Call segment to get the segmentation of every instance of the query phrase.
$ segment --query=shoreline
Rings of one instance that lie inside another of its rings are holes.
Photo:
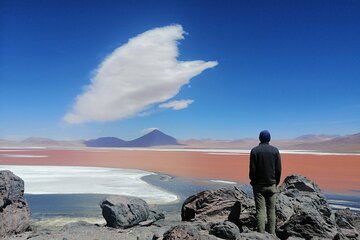
[[[217,189],[222,187],[231,186],[237,186],[242,188],[246,188],[244,184],[238,183],[231,184],[222,182],[214,182],[210,180],[205,179],[187,178],[160,173],[154,173],[156,174],[144,176],[141,178],[149,184],[159,188],[164,191],[169,192],[178,196],[178,201],[171,203],[159,204],[155,204],[159,206],[171,207],[178,206],[180,211],[182,204],[185,200],[187,198],[192,195],[202,191],[213,189]]]
[[[43,165],[35,167],[30,165],[0,165],[4,169],[9,170],[23,179],[25,183],[25,193],[32,195],[48,195],[85,194],[104,195],[119,194],[139,197],[151,203],[168,203],[177,201],[178,197],[170,192],[162,190],[162,189],[143,181],[142,177],[155,174],[155,173],[137,169],[110,168],[81,166],[45,166]]]
[[[24,194],[29,204],[32,214],[32,221],[34,225],[41,229],[48,230],[53,230],[60,229],[66,224],[79,221],[86,221],[95,224],[105,224],[99,205],[100,200],[107,196],[112,194]],[[252,190],[250,185],[246,184],[242,184],[238,182],[234,184],[219,181],[215,182],[210,179],[195,179],[179,177],[160,173],[153,173],[141,177],[140,180],[164,192],[177,196],[177,200],[173,202],[163,203],[150,203],[149,205],[156,209],[165,212],[168,220],[173,221],[181,221],[181,216],[180,214],[182,205],[186,198],[192,195],[205,190],[215,189],[227,186],[236,186],[242,189],[250,196],[252,196]],[[339,193],[335,193],[323,192],[333,210],[342,209],[348,207],[353,211],[360,212],[360,195],[347,195]]]

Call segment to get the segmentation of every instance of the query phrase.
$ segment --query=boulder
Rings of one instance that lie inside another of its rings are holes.
[[[338,230],[341,234],[343,238],[350,239],[359,239],[360,237],[359,233],[360,229],[360,214],[355,212],[353,212],[348,208],[346,209],[336,211],[335,215],[335,219]]]
[[[109,196],[104,199],[100,202],[100,206],[102,209],[102,214],[105,219],[107,223],[107,226],[115,228],[120,228],[125,229],[136,225],[142,222],[147,220],[149,216],[149,207],[147,203],[143,200],[139,198],[134,197],[122,196]]]
[[[233,223],[229,221],[224,221],[226,222],[220,222],[212,224],[211,224],[209,233],[217,237],[222,239],[235,240],[240,238],[240,231],[238,227]]]
[[[165,232],[163,236],[163,240],[186,240],[184,239],[191,240],[199,240],[201,239],[200,234],[198,229],[193,226],[189,225],[178,225],[171,228],[167,231]]]
[[[256,225],[255,216],[255,207],[253,199],[249,198],[245,192],[235,186],[231,186],[214,190],[208,190],[200,192],[187,198],[182,205],[181,216],[183,221],[203,220],[209,222],[222,222],[229,220],[237,225],[240,229],[242,228],[241,224],[250,228],[254,228]]]
[[[30,228],[30,211],[27,203],[24,197],[24,181],[10,171],[0,171],[0,237],[13,234],[20,233],[24,232]]]
[[[280,192],[278,196],[276,205],[277,223],[277,235],[282,239],[286,239],[291,236],[309,239],[318,237],[319,238],[333,238],[337,233],[334,219],[332,215],[331,209],[320,189],[314,182],[303,176],[297,175],[292,175],[287,177],[279,188]]]

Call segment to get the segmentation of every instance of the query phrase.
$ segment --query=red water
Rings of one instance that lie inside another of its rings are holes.
[[[203,152],[167,151],[137,150],[97,150],[93,149],[73,150],[53,150],[46,149],[42,150],[28,150],[16,152],[12,151],[7,152],[3,150],[0,153],[0,165],[48,165],[71,166],[86,166],[128,168],[140,169],[148,171],[164,173],[184,177],[206,179],[236,180],[244,183],[248,183],[248,169],[249,157],[247,154],[243,155],[214,155]],[[317,182],[322,190],[334,192],[348,193],[352,190],[360,190],[360,155],[320,155],[298,154],[282,154],[282,160],[283,170],[282,179],[289,174],[296,173],[304,175]],[[3,154],[32,155],[44,155],[49,157],[39,158],[32,158],[20,157],[16,158],[5,156]]]

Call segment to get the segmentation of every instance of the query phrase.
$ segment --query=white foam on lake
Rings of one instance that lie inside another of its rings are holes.
[[[229,152],[231,153],[227,152],[207,152],[207,154],[212,155],[232,155],[230,156],[239,155],[248,155],[248,153],[233,153]]]
[[[179,198],[174,194],[170,193],[147,183],[140,178],[155,173],[132,169],[118,169],[112,168],[90,167],[58,166],[26,166],[4,165],[0,165],[0,170],[9,170],[23,179],[25,183],[25,193],[32,194],[109,194],[133,196],[142,198],[149,203],[163,204],[176,201]]]
[[[218,180],[211,180],[209,181],[218,183],[231,184],[237,184],[237,183],[232,181]]]
[[[355,207],[351,207],[347,206],[334,204],[330,204],[330,208],[331,207],[334,209],[345,209],[349,208],[350,210],[360,212],[360,208]]]

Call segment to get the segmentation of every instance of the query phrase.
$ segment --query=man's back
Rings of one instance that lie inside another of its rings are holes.
[[[267,214],[268,226],[268,232],[275,235],[276,217],[275,207],[276,201],[277,185],[279,185],[281,173],[281,162],[279,150],[269,144],[271,137],[270,133],[266,130],[260,132],[259,136],[260,144],[252,149],[250,155],[250,164],[249,175],[253,189],[256,210],[256,214],[258,229],[258,231],[263,233],[265,230],[265,217]]]
[[[250,155],[250,167],[249,176],[251,181],[251,185],[270,185],[274,184],[278,185],[280,181],[281,169],[281,160],[279,152],[277,148],[273,146],[268,143],[261,143],[252,149]]]

